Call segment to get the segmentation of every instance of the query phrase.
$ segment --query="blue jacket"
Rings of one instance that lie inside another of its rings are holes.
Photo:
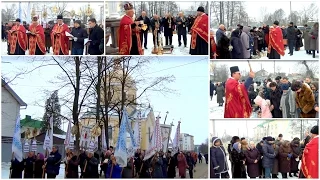
[[[243,59],[242,49],[242,45],[239,35],[239,31],[236,30],[232,32],[231,37],[231,46],[233,47],[232,49],[231,56],[232,54],[232,59]]]
[[[215,174],[218,174],[228,172],[228,165],[227,161],[226,154],[225,150],[223,146],[217,147],[218,146],[214,146],[215,141],[219,140],[219,138],[215,137],[213,139],[213,145],[210,149],[210,157],[211,161],[210,170],[210,176],[213,177],[214,177]],[[218,167],[219,165],[219,168],[215,169],[214,168]],[[231,156],[230,154],[229,156]]]
[[[263,155],[262,164],[264,168],[273,168],[274,160],[276,155],[273,146],[272,148],[272,144],[270,144],[266,141],[265,141],[262,147]]]
[[[52,151],[47,159],[46,164],[47,162],[46,169],[46,173],[48,174],[52,174],[59,175],[60,165],[62,158],[61,154],[57,151],[54,154]]]
[[[122,178],[121,173],[122,173],[122,169],[118,164],[112,167],[112,163],[113,162],[109,161],[106,172],[105,177],[106,178],[110,178],[110,174],[112,173],[111,177],[112,178]],[[112,170],[112,172],[110,171]]]

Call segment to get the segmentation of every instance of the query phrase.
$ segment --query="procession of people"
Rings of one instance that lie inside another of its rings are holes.
[[[238,66],[230,67],[231,77],[224,82],[210,82],[210,90],[211,102],[213,96],[217,95],[217,104],[222,107],[224,106],[224,118],[252,118],[255,112],[257,118],[318,118],[319,116],[318,79],[311,79],[309,76],[304,79],[297,79],[290,81],[288,77],[284,77],[278,76],[273,80],[270,78],[264,80],[264,82],[254,81],[255,74],[251,69],[249,76],[246,80],[240,81],[241,77],[241,74]]]
[[[210,178],[232,179],[239,178],[245,179],[249,178],[253,179],[258,178],[275,179],[282,178],[294,177],[299,178],[318,179],[319,177],[318,171],[319,165],[319,147],[318,126],[314,126],[305,136],[304,140],[302,140],[297,137],[289,140],[280,133],[276,138],[270,136],[264,137],[260,142],[248,141],[244,137],[240,139],[238,136],[233,136],[226,150],[226,147],[218,137],[212,137],[212,145],[210,149]]]
[[[50,54],[51,47],[53,55],[101,55],[104,51],[104,31],[102,27],[98,25],[96,19],[92,18],[88,20],[89,28],[87,31],[79,19],[74,22],[74,27],[71,27],[64,23],[62,15],[57,15],[56,24],[45,24],[45,26],[40,24],[38,16],[32,17],[32,21],[29,25],[25,22],[21,23],[21,19],[17,18],[14,23],[7,23],[2,32],[3,41],[7,41],[7,55],[43,55]]]
[[[177,16],[167,13],[163,18],[156,14],[149,18],[144,10],[141,12],[141,16],[134,18],[134,8],[131,3],[127,3],[124,5],[125,15],[121,18],[119,32],[119,55],[144,55],[144,50],[151,48],[148,44],[148,33],[152,32],[153,42],[152,48],[155,48],[152,52],[156,54],[158,51],[158,47],[162,52],[164,47],[173,50],[173,35],[177,33],[178,39],[178,47],[184,46],[184,49],[188,47],[187,33],[191,34],[189,55],[208,55],[208,17],[205,13],[205,9],[202,7],[197,8],[197,16],[192,16],[186,17],[182,11]]]
[[[270,59],[281,59],[281,56],[285,56],[285,51],[287,47],[289,50],[288,56],[294,56],[294,51],[300,51],[300,47],[304,47],[306,54],[310,55],[314,58],[319,52],[319,40],[318,35],[319,27],[319,23],[314,23],[312,27],[306,24],[304,26],[304,30],[300,30],[294,22],[290,22],[288,26],[280,26],[279,21],[274,21],[273,25],[268,25],[264,24],[260,27],[254,27],[238,24],[236,29],[224,27],[226,25],[220,24],[216,32],[212,31],[211,33],[210,50],[210,59],[259,59],[266,56]]]

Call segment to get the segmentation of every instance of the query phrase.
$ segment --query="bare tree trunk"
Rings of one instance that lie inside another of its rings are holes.
[[[220,11],[219,9],[220,15],[220,20],[219,24],[223,24],[223,4],[222,6],[223,2],[221,1],[219,2],[220,6]]]
[[[230,26],[233,26],[234,14],[234,10],[235,2],[233,1],[231,1],[231,15]]]
[[[302,60],[302,64],[306,67],[307,72],[306,70],[306,74],[308,77],[309,75],[311,79],[314,79],[314,74],[312,70],[310,69],[309,65],[308,65],[306,60],[304,60],[303,62]]]
[[[111,88],[110,84],[107,89],[107,82],[106,78],[110,79],[108,81],[109,84],[111,83],[110,78],[110,74],[111,73],[107,74],[107,59],[105,56],[104,61],[105,69],[104,67],[105,72],[103,78],[104,76],[104,89],[103,87],[104,93],[104,114],[105,118],[104,119],[104,123],[106,142],[107,147],[109,147],[109,132],[108,134],[109,126],[109,119],[108,110],[109,104],[111,100],[111,95],[110,88]]]
[[[78,108],[79,104],[80,88],[80,58],[79,56],[75,56],[74,59],[76,67],[76,75],[75,73],[76,79],[74,93],[73,110],[72,112],[74,124],[76,125],[78,130],[77,131],[76,138],[75,147],[78,151],[80,149],[79,144],[80,140],[80,136],[79,119],[78,121],[79,117]]]
[[[227,18],[226,27],[229,27],[230,25],[230,21],[229,17],[230,13],[230,1],[228,1],[227,4]]]
[[[98,65],[98,81],[96,87],[97,98],[96,107],[96,123],[100,124],[100,108],[101,104],[100,106],[101,98],[101,85],[102,73],[101,75],[102,67],[102,57],[100,56],[97,57]],[[101,136],[99,136],[98,139],[98,150],[101,150],[101,144],[102,146],[101,140]]]

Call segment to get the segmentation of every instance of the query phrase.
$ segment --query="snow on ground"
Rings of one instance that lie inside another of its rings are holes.
[[[218,103],[217,102],[217,95],[214,95],[212,99],[209,103],[210,113],[209,117],[211,118],[209,119],[219,119],[224,118],[224,105],[223,107],[219,107]],[[257,113],[253,112],[250,118],[257,118]],[[224,100],[225,102],[225,97]],[[225,106],[225,103],[224,104]]]
[[[187,34],[187,47],[184,47],[182,36],[181,39],[182,46],[180,47],[178,47],[179,43],[178,42],[178,36],[177,34],[173,34],[173,38],[172,39],[173,43],[172,43],[174,47],[172,54],[164,54],[167,55],[189,55],[190,43],[191,39],[191,35],[189,34]],[[156,54],[152,54],[152,50],[154,46],[153,45],[153,37],[152,33],[148,33],[148,38],[147,49],[144,50],[144,55],[148,56],[149,55],[154,55]],[[108,47],[112,42],[112,41],[111,36],[107,45]],[[163,43],[165,46],[165,38],[163,35]],[[142,48],[144,48],[144,43],[143,41]]]
[[[287,47],[285,51],[285,56],[281,56],[281,60],[319,60],[319,54],[317,54],[317,51],[314,59],[312,56],[313,55],[306,54],[306,52],[302,46],[300,49],[300,51],[295,51],[293,52],[293,56],[291,56],[287,53],[289,53],[289,48]],[[258,60],[268,60],[268,58],[266,57],[262,57]]]

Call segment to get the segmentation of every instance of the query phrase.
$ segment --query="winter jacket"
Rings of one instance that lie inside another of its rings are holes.
[[[289,144],[285,143],[282,143],[279,149],[279,172],[283,173],[287,173],[290,172],[290,164],[292,156],[291,159],[290,157],[289,159],[288,154],[292,154],[292,151],[290,147],[290,142]]]
[[[244,156],[243,152],[238,153],[234,148],[231,153],[233,166],[232,178],[246,178],[245,175],[245,166],[243,162],[244,160],[245,162],[245,154]]]
[[[223,86],[222,85],[221,83],[216,89],[217,97],[217,103],[224,103],[223,97],[225,96],[225,90]]]
[[[92,158],[87,157],[85,162],[83,163],[87,164],[85,169],[84,170],[83,174],[83,178],[99,178],[98,167],[99,162],[98,161],[95,157],[90,157]]]
[[[129,162],[128,160],[127,166],[123,168],[122,174],[122,178],[133,178],[133,171],[132,167],[133,168],[132,164],[132,160],[130,160]]]
[[[292,91],[290,87],[289,90],[287,92],[283,92],[280,102],[280,109],[282,112],[282,117],[285,118],[295,118],[296,109],[296,105],[295,100],[293,97],[294,96]]]
[[[89,37],[88,36],[88,35],[86,30],[80,27],[76,28],[73,28],[71,32],[71,34],[75,37],[77,37],[77,41],[72,41],[72,48],[79,49],[84,49],[84,39]]]
[[[69,178],[79,178],[79,173],[78,171],[79,167],[78,169],[79,165],[79,160],[77,156],[74,156],[68,161],[67,168],[68,166],[67,171],[66,177]]]
[[[308,85],[303,84],[300,92],[297,92],[296,101],[297,108],[300,108],[301,110],[300,116],[304,118],[315,118],[316,114],[316,111],[314,110],[314,106],[316,102],[315,101],[313,93],[311,89],[306,86]]]
[[[223,173],[228,172],[229,168],[228,166],[226,154],[225,150],[223,146],[214,146],[215,141],[219,140],[220,139],[215,137],[213,142],[213,146],[210,149],[210,178],[212,178],[216,176],[216,174],[220,174]]]
[[[35,161],[35,165],[34,178],[42,178],[43,170],[43,168],[42,168],[44,164],[44,160],[43,159],[41,160],[42,159],[38,159]]]
[[[261,97],[262,96],[258,96],[254,99],[254,103],[258,105],[261,109],[261,118],[272,118],[272,115],[270,109],[270,100],[266,100]]]
[[[217,44],[218,44],[220,40],[224,35],[225,37],[225,32],[223,30],[219,29],[216,31],[216,40]]]
[[[250,28],[246,26],[244,27],[243,28],[243,32],[242,32],[240,37],[242,45],[242,54],[244,59],[249,59],[250,57],[250,38],[248,34],[249,34],[249,32]]]
[[[121,168],[118,164],[114,165],[112,164],[110,160],[110,164],[109,162],[108,164],[105,177],[108,179],[110,178],[115,179],[121,179],[122,177],[121,178],[122,166]]]
[[[9,178],[14,179],[12,178],[18,179],[22,179],[22,172],[24,169],[24,162],[22,161],[20,162],[16,159],[12,160],[11,161],[11,168],[10,166],[11,173],[11,177]]]
[[[217,59],[231,59],[231,54],[229,49],[230,41],[228,37],[223,34],[220,40],[217,44],[217,55],[218,53]]]
[[[270,94],[270,101],[272,106],[273,104],[274,108],[272,111],[272,114],[273,118],[282,118],[282,113],[280,109],[280,102],[282,94],[279,86],[277,86],[275,90],[276,91],[271,91]]]
[[[259,149],[253,148],[255,149],[250,149],[244,152],[246,158],[247,170],[248,176],[251,178],[255,178],[259,176],[260,174],[259,166],[258,161],[262,160],[261,159],[261,156],[258,150]],[[254,163],[256,159],[257,161],[258,159],[257,163]]]
[[[57,151],[55,153],[53,152],[52,151],[46,161],[47,165],[46,163],[46,173],[49,174],[59,175],[60,165],[62,158],[61,154]]]
[[[270,145],[269,142],[265,141],[262,147],[263,153],[263,155],[262,164],[264,168],[272,168],[274,163],[274,160],[276,156],[274,149],[271,143]]]
[[[34,167],[35,157],[29,157],[23,160],[24,164],[24,178],[33,178],[34,171]]]
[[[278,174],[279,170],[279,160],[278,162],[279,154],[279,145],[275,144],[273,146],[275,153],[274,163],[272,169],[272,174]]]
[[[318,28],[314,28],[310,31],[309,35],[311,39],[310,40],[310,50],[319,50],[319,40],[318,35],[319,31],[318,33],[319,29]]]
[[[242,49],[242,45],[239,35],[239,31],[236,31],[236,30],[232,32],[231,37],[231,46],[233,47],[231,53],[232,60],[233,59],[243,59]]]
[[[314,95],[315,101],[314,109],[316,107],[319,107],[319,99],[318,95],[319,93],[317,89],[314,93],[313,91]],[[316,112],[316,118],[319,118],[319,112]]]
[[[152,169],[153,169],[152,174],[152,178],[163,178],[162,166],[163,164],[162,158],[160,158],[158,157],[156,161],[153,163],[151,163]]]
[[[286,36],[288,40],[295,40],[296,39],[295,28],[293,26],[289,26],[287,29],[287,36]]]
[[[97,25],[95,27],[91,29],[89,36],[89,38],[91,41],[89,47],[88,53],[91,55],[101,55],[103,52],[100,51],[99,46],[101,42],[101,39],[104,39],[104,32],[102,28]]]
[[[304,49],[306,50],[310,50],[310,44],[311,38],[309,34],[311,29],[310,27],[306,27],[304,31],[303,32],[302,38],[304,39]]]
[[[290,167],[291,172],[296,172],[300,169],[298,168],[299,164],[302,154],[300,143],[300,141],[298,138],[297,140],[293,140],[290,144],[290,145],[292,152],[292,156],[291,160]]]
[[[178,162],[177,166],[179,170],[179,176],[182,177],[186,177],[186,171],[188,164],[187,166],[187,162],[186,159],[184,155],[179,154],[177,158]]]

